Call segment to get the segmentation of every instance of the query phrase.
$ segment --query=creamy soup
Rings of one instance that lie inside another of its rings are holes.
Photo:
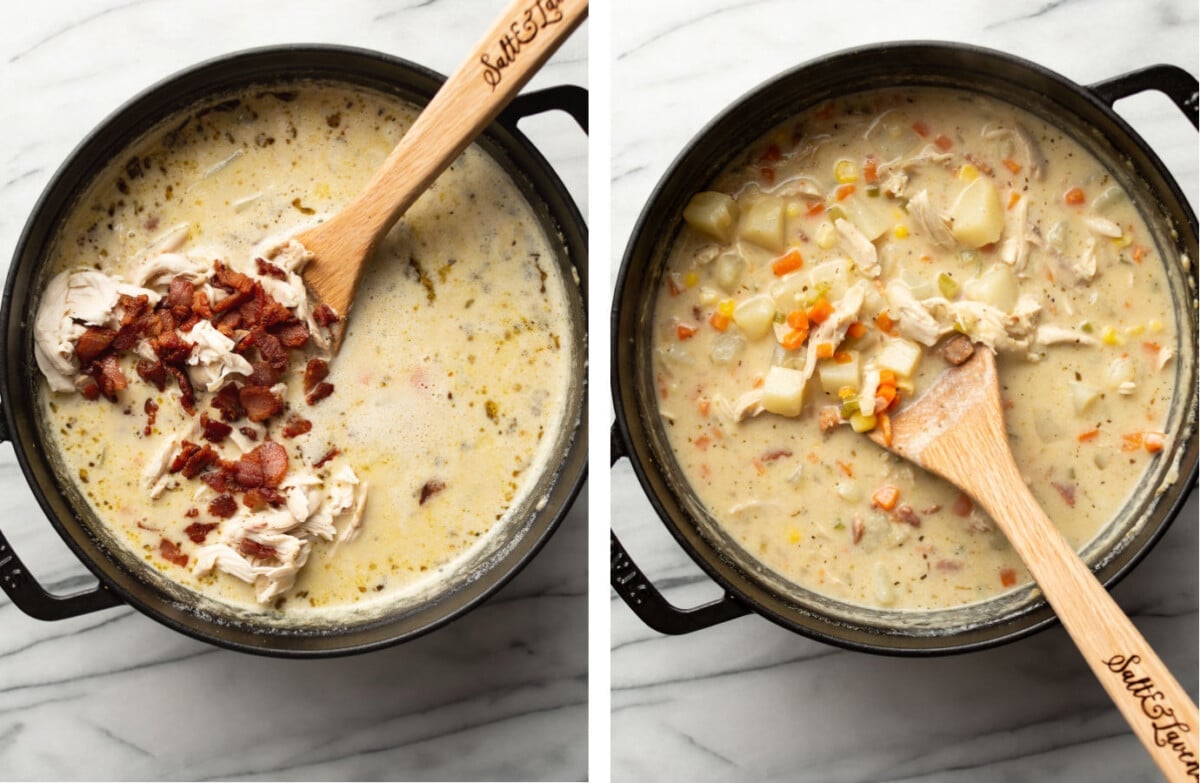
[[[165,122],[100,176],[68,218],[47,262],[52,277],[39,309],[38,357],[46,376],[39,401],[57,458],[113,539],[172,581],[222,603],[296,622],[378,610],[432,589],[497,542],[495,532],[539,501],[531,495],[561,436],[578,351],[555,251],[517,185],[482,148],[470,146],[408,212],[373,258],[347,321],[307,300],[299,275],[308,254],[287,237],[338,209],[358,192],[415,117],[417,109],[383,94],[325,84],[249,90]],[[331,332],[347,326],[340,353],[330,355]]]
[[[862,94],[818,107],[759,141],[687,205],[684,228],[671,251],[654,315],[654,370],[659,409],[676,461],[714,521],[752,557],[792,583],[850,604],[889,609],[938,609],[982,600],[1028,583],[1029,576],[993,522],[954,488],[878,448],[861,433],[878,431],[887,439],[892,415],[950,365],[964,362],[974,349],[997,352],[1007,426],[1017,463],[1038,501],[1077,549],[1098,535],[1168,444],[1165,423],[1172,397],[1178,337],[1165,271],[1150,231],[1114,177],[1075,140],[1036,116],[980,96],[930,88]]]

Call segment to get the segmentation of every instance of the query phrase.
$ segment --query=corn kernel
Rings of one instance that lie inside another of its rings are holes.
[[[1143,333],[1145,329],[1144,325],[1139,324],[1137,325],[1131,326],[1126,329],[1126,334],[1133,336],[1139,336]]]
[[[858,166],[853,162],[846,159],[841,159],[835,164],[834,173],[836,181],[841,184],[844,184],[856,182],[858,178]]]
[[[797,202],[789,202],[786,207],[785,212],[788,217],[793,218],[801,216],[804,211],[803,207]]]
[[[1121,237],[1111,239],[1111,241],[1116,248],[1121,249],[1129,247],[1133,241],[1133,236],[1129,233],[1123,233]]]
[[[1107,345],[1117,346],[1123,344],[1123,342],[1119,334],[1115,328],[1111,326],[1107,326],[1102,330],[1101,337],[1102,342]]]
[[[856,392],[854,388],[847,385],[839,388],[838,392],[838,396],[841,400],[846,401],[855,396]]]
[[[788,529],[788,541],[793,544],[799,543],[801,539],[801,534],[799,529],[793,526]]]
[[[968,163],[960,167],[958,171],[958,177],[963,180],[968,181],[972,181],[978,178],[980,173],[978,169],[973,165]]]
[[[695,272],[689,272],[684,277],[684,283],[687,288],[691,288],[698,284],[699,278]]]
[[[909,231],[904,224],[897,224],[894,228],[894,236],[898,239],[906,239],[909,235]]]
[[[818,227],[816,231],[816,241],[818,246],[822,249],[831,249],[837,241],[837,234],[833,224],[828,221],[823,221]]]
[[[730,298],[719,303],[718,307],[718,311],[722,316],[732,317],[735,307],[735,302]]]
[[[1156,334],[1161,334],[1164,330],[1163,322],[1157,319],[1152,319],[1148,322],[1147,326],[1151,333]]]

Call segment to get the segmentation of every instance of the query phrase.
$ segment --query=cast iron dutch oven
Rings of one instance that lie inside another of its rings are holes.
[[[221,646],[268,655],[313,657],[361,652],[408,640],[451,621],[496,591],[535,555],[567,513],[586,476],[585,311],[587,268],[587,232],[582,216],[554,170],[516,125],[522,118],[554,109],[565,111],[587,130],[587,91],[579,87],[561,86],[518,96],[477,142],[504,167],[529,201],[556,249],[564,280],[581,282],[570,291],[575,355],[568,415],[548,471],[540,478],[530,503],[501,534],[499,544],[447,579],[444,588],[427,600],[401,605],[386,615],[342,625],[287,626],[229,612],[171,584],[152,569],[106,541],[88,507],[71,484],[55,473],[36,415],[32,323],[43,278],[42,259],[72,201],[105,164],[156,123],[182,109],[252,85],[279,86],[300,80],[323,80],[380,90],[423,107],[446,77],[402,59],[354,48],[303,45],[255,49],[204,62],[153,86],[116,111],[77,147],[51,180],[28,221],[16,249],[0,308],[0,329],[4,337],[4,356],[0,366],[0,397],[3,401],[3,440],[10,440],[35,496],[60,536],[100,581],[96,588],[69,595],[53,595],[35,581],[0,534],[0,585],[21,610],[39,619],[54,620],[127,603],[171,628]]]
[[[836,645],[875,653],[914,655],[961,652],[1015,640],[1053,623],[1053,612],[1034,589],[1019,590],[978,605],[939,612],[909,613],[864,610],[805,591],[766,570],[713,524],[676,464],[656,409],[649,327],[668,252],[680,228],[682,210],[690,198],[754,141],[781,122],[827,100],[868,89],[922,85],[959,87],[998,98],[1038,114],[1080,140],[1114,171],[1146,217],[1166,265],[1181,334],[1176,372],[1176,398],[1167,423],[1174,443],[1105,534],[1082,552],[1099,579],[1109,587],[1130,570],[1165,531],[1195,485],[1197,468],[1196,403],[1196,216],[1161,161],[1111,107],[1118,99],[1147,90],[1161,90],[1197,125],[1197,79],[1176,66],[1154,66],[1084,87],[1031,62],[991,50],[945,43],[907,42],[863,47],[824,57],[777,76],[741,98],[705,127],[674,161],[641,214],[627,247],[617,283],[612,314],[612,390],[616,414],[612,437],[612,460],[627,457],[661,520],[685,550],[725,592],[723,599],[684,610],[669,604],[628,556],[614,533],[611,537],[611,584],[642,620],[662,633],[687,633],[753,612],[801,634]],[[1162,494],[1154,493],[1173,467],[1179,472]]]

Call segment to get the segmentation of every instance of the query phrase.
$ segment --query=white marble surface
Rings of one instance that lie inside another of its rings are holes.
[[[558,532],[534,562],[490,601],[452,625],[403,646],[351,658],[302,662],[265,659],[213,648],[179,635],[125,607],[53,624],[29,619],[0,594],[0,779],[307,779],[580,780],[587,770],[586,490]],[[0,88],[0,264],[5,274],[22,225],[52,173],[87,131],[133,94],[191,63],[235,50],[274,43],[306,42],[341,43],[389,52],[448,73],[504,5],[488,0],[289,2],[101,0],[97,2],[5,3],[0,14]],[[0,527],[36,577],[47,583],[86,582],[85,573],[48,525],[25,483],[10,446],[0,446]],[[565,115],[533,119],[523,126],[561,173],[581,208],[586,211],[586,138]],[[586,24],[529,85],[587,84]]]
[[[1160,777],[1060,628],[992,651],[932,660],[894,659],[847,652],[804,639],[753,615],[687,636],[668,638],[647,629],[614,594],[612,600],[612,779],[626,781],[1089,781],[1153,781]],[[1002,49],[1041,63],[1079,82],[1090,83],[1148,64],[1169,61],[1197,74],[1197,7],[1194,0],[1136,3],[1113,0],[1053,0],[805,3],[703,0],[656,4],[618,0],[613,16],[612,280],[639,209],[678,151],[712,117],[740,95],[782,70],[842,48],[883,40],[946,39]],[[1195,491],[1181,516],[1148,558],[1114,591],[1118,600],[1194,698],[1197,685],[1197,508]],[[680,606],[693,606],[720,594],[658,522],[627,462],[611,472],[613,526],[634,560]],[[1164,158],[1195,206],[1197,190],[1197,134],[1170,102],[1155,93],[1118,103],[1118,109]]]

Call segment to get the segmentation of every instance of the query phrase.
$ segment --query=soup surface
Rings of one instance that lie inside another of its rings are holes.
[[[980,601],[1029,582],[1029,576],[994,523],[953,487],[889,454],[859,434],[879,429],[886,439],[892,413],[923,391],[945,368],[982,349],[997,352],[1008,431],[1018,465],[1037,500],[1077,549],[1093,538],[1116,513],[1165,445],[1177,349],[1177,327],[1162,258],[1146,225],[1115,178],[1081,144],[1032,114],[981,96],[937,88],[863,93],[818,107],[763,138],[689,202],[655,305],[653,368],[663,422],[678,465],[715,522],[756,560],[793,583],[847,603],[876,608],[928,610]]]
[[[354,88],[310,83],[247,91],[169,120],[108,168],[73,209],[47,262],[52,275],[38,314],[38,358],[47,379],[40,398],[46,428],[61,464],[114,539],[170,579],[217,601],[293,623],[379,610],[435,587],[499,541],[496,531],[538,502],[531,494],[562,430],[575,351],[566,290],[552,246],[517,185],[479,146],[469,147],[402,219],[373,258],[347,322],[308,301],[298,275],[307,253],[286,237],[337,210],[357,193],[416,116],[417,109],[393,97]],[[336,358],[329,355],[330,334],[345,325],[345,339]]]

